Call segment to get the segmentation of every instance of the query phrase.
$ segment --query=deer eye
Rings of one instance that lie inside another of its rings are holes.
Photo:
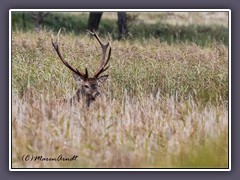
[[[90,87],[88,85],[84,85],[84,87],[88,89]]]

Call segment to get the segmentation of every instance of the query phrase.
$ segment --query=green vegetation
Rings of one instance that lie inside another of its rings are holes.
[[[149,38],[157,38],[162,42],[166,42],[170,44],[176,43],[187,42],[193,42],[201,46],[209,46],[214,41],[228,45],[228,28],[221,25],[198,25],[194,24],[186,25],[174,25],[168,24],[163,22],[166,17],[162,17],[153,24],[147,24],[139,20],[138,21],[138,16],[133,13],[128,13],[128,19],[129,39],[133,38],[142,41]],[[86,33],[88,14],[86,13],[77,14],[65,13],[50,13],[44,20],[44,27],[49,30],[52,30],[56,32],[63,27],[66,29],[66,32],[73,32],[77,35]],[[33,31],[35,24],[30,12],[25,12],[25,28],[23,24],[22,12],[12,12],[12,24],[13,30],[22,30]],[[113,40],[117,38],[117,26],[116,19],[109,19],[103,18],[100,23],[99,31],[103,35],[107,35],[108,32],[113,36]]]
[[[78,16],[69,14],[65,14],[54,12],[56,13],[49,13],[44,19],[44,26],[48,29],[50,29],[54,31],[58,31],[59,29],[63,27],[69,32],[74,32],[77,34],[82,32],[86,30],[87,24],[87,18],[88,18],[87,14],[84,15],[82,14]],[[34,30],[35,24],[35,22],[30,12],[25,12],[25,26],[24,28],[23,17],[22,18],[23,13],[21,12],[13,12],[12,15],[12,24],[13,30],[19,29],[20,30]]]
[[[82,107],[82,103],[72,106],[61,100],[70,98],[75,92],[76,86],[71,73],[60,61],[51,44],[51,33],[57,34],[47,29],[36,31],[23,31],[15,25],[12,35],[12,144],[12,159],[13,167],[50,167],[99,168],[103,167],[112,168],[119,167],[126,168],[130,167],[177,168],[228,168],[228,47],[224,41],[216,38],[221,30],[217,28],[211,37],[214,37],[212,41],[200,38],[195,31],[205,27],[198,28],[193,31],[196,35],[190,42],[186,36],[186,40],[168,42],[166,34],[166,42],[162,42],[160,38],[149,35],[147,30],[140,29],[135,38],[112,42],[112,55],[110,61],[110,68],[106,71],[110,76],[106,84],[101,87],[103,94],[89,109]],[[74,29],[66,27],[66,31],[61,34],[60,41],[60,47],[64,56],[70,64],[82,70],[87,66],[91,75],[100,63],[101,53],[98,43],[84,31],[77,35]],[[21,160],[23,154],[43,155],[47,157],[55,157],[61,154],[66,157],[75,155],[79,156],[76,162],[25,162]],[[138,26],[130,25],[133,30]],[[208,36],[209,32],[205,32],[203,36]],[[211,26],[211,31],[218,26]],[[101,39],[106,38],[102,32]],[[106,18],[106,22],[112,20]],[[149,28],[152,26],[144,27],[139,28]]]

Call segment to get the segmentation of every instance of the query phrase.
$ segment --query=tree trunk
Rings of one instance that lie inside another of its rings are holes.
[[[118,27],[118,39],[124,38],[127,34],[127,27],[126,12],[119,12],[117,13],[118,17],[118,23],[117,21]],[[93,30],[97,31],[103,12],[90,12],[88,23],[88,30],[93,31]]]
[[[88,24],[88,30],[93,31],[93,30],[97,31],[98,29],[99,24],[102,16],[103,12],[90,12]]]
[[[35,27],[38,31],[41,27],[42,29],[42,27],[44,23],[44,18],[50,13],[48,12],[33,12],[32,15],[33,20],[34,19],[35,23]]]
[[[118,27],[118,39],[124,38],[127,34],[127,30],[126,19],[126,12],[118,12],[118,23],[117,21]]]

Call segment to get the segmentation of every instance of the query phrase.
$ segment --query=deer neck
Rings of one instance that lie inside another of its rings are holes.
[[[82,89],[78,89],[76,92],[76,98],[77,102],[81,102],[79,101],[81,100],[85,101],[86,104],[89,108],[90,104],[94,101],[92,100],[87,96],[86,95],[85,91]]]

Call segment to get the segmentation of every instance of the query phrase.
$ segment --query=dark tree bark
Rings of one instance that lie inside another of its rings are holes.
[[[95,30],[97,31],[98,29],[99,24],[102,16],[103,12],[90,12],[88,23],[88,30],[92,31]]]
[[[127,35],[127,31],[126,18],[126,12],[118,12],[118,24],[117,22],[118,26],[118,30],[119,34],[118,35],[118,39],[120,39],[126,36]]]
[[[127,34],[127,27],[126,12],[118,12],[118,22],[117,20],[118,28],[118,39],[124,38]],[[88,23],[88,29],[91,31],[95,30],[97,31],[103,12],[90,12]]]

